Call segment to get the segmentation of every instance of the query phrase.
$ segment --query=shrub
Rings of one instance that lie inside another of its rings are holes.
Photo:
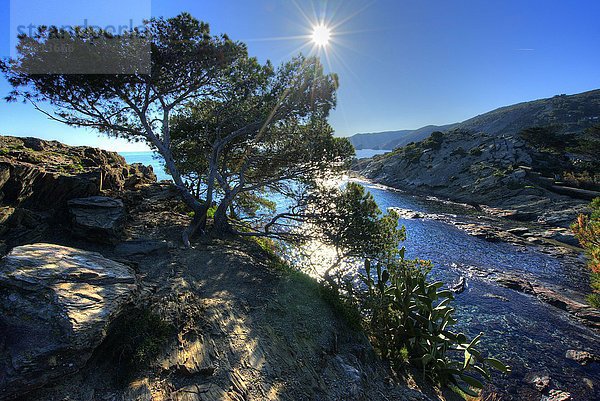
[[[567,140],[562,136],[558,134],[559,127],[553,126],[547,126],[543,127],[532,127],[521,130],[520,135],[528,144],[536,149],[549,151],[562,152],[568,144]]]
[[[437,131],[432,133],[430,137],[421,142],[424,149],[429,149],[438,150],[440,149],[443,142],[443,133],[439,131]]]
[[[441,289],[444,283],[438,282],[429,283],[427,279],[431,264],[424,261],[408,261],[404,259],[404,250],[400,250],[400,259],[386,265],[365,261],[365,274],[361,277],[367,288],[367,292],[363,302],[363,309],[366,327],[372,336],[374,345],[384,358],[390,360],[398,369],[407,359],[415,366],[421,369],[428,378],[442,385],[454,384],[469,395],[477,395],[471,388],[483,389],[483,383],[472,374],[477,374],[486,380],[490,379],[489,366],[504,372],[509,372],[509,368],[498,360],[491,358],[484,358],[476,348],[480,340],[482,333],[470,341],[464,334],[451,331],[451,326],[457,323],[453,316],[454,308],[450,306],[453,297],[450,291]],[[454,360],[450,354],[459,352],[462,356],[461,360]]]
[[[578,239],[581,245],[585,250],[588,257],[588,267],[591,272],[590,280],[592,292],[588,297],[588,302],[596,308],[600,308],[600,198],[595,198],[590,205],[592,211],[590,215],[580,215],[577,220],[572,226],[572,230]]]
[[[470,149],[469,154],[472,156],[477,156],[475,157],[481,156],[482,152],[481,148],[477,147],[473,147],[475,148]]]
[[[104,343],[99,349],[99,354],[113,366],[120,380],[128,380],[133,374],[150,365],[168,343],[175,332],[175,328],[156,314],[146,309],[134,309],[123,315],[114,322]]]

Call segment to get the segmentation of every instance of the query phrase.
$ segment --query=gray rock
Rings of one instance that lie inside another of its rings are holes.
[[[130,241],[122,242],[115,247],[115,252],[121,255],[126,256],[142,256],[149,255],[155,253],[167,252],[169,250],[169,246],[166,241],[152,240],[132,240]]]
[[[96,253],[50,244],[33,244],[15,248],[0,261],[0,375],[0,399],[18,394],[22,394],[51,382],[65,375],[73,373],[83,366],[103,339],[110,324],[134,297],[138,287],[136,276],[129,267],[105,258]]]
[[[568,350],[564,356],[568,359],[573,360],[584,366],[590,363],[592,363],[600,360],[598,356],[586,351],[576,350]]]
[[[427,141],[414,144],[397,149],[384,157],[375,157],[357,164],[353,168],[362,175],[378,183],[400,189],[448,198],[455,201],[481,204],[514,212],[511,218],[520,221],[539,221],[548,225],[568,228],[577,215],[577,211],[587,203],[570,193],[566,196],[548,186],[540,175],[534,168],[537,164],[537,156],[518,135],[512,136],[501,136],[479,131],[453,130],[443,134],[442,140],[435,149],[428,149]]]
[[[464,292],[466,283],[466,278],[462,275],[458,280],[458,281],[452,284],[450,288],[451,291],[458,294]]]
[[[125,220],[125,209],[122,201],[117,199],[99,196],[93,196],[93,197],[73,199],[68,202],[73,234],[91,241],[107,243],[114,243],[118,241],[122,232]]]
[[[545,396],[542,397],[541,401],[568,401],[572,400],[571,394],[565,391],[554,389],[550,390],[549,394]]]
[[[550,386],[551,378],[547,372],[530,372],[525,377],[525,381],[528,383],[533,385],[539,392],[543,392]]]
[[[525,234],[529,233],[529,228],[525,227],[518,227],[516,228],[508,229],[507,232],[516,235],[521,236]]]

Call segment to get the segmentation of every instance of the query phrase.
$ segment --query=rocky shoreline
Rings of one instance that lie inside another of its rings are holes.
[[[397,207],[389,207],[403,219],[428,219],[443,222],[454,226],[472,236],[491,242],[502,242],[511,244],[520,248],[531,248],[556,258],[567,259],[572,264],[584,264],[583,250],[575,245],[575,238],[567,229],[559,227],[548,228],[540,225],[527,227],[508,228],[498,220],[486,219],[484,223],[460,220],[456,214],[434,213],[425,213]],[[494,270],[482,270],[470,265],[468,273],[494,282],[504,287],[535,296],[542,301],[568,313],[575,319],[581,323],[600,332],[600,311],[590,306],[583,301],[583,295],[574,293],[563,288],[554,288],[550,285],[530,277]],[[462,292],[465,285],[464,275],[451,289],[455,292]],[[495,217],[501,215],[496,208],[491,216]],[[494,220],[496,225],[490,224]],[[466,207],[470,205],[460,205]]]
[[[455,130],[397,149],[390,153],[356,161],[352,168],[357,174],[376,183],[426,196],[432,195],[458,202],[497,210],[498,215],[513,221],[567,228],[577,215],[585,211],[589,200],[600,193],[572,188],[543,175],[538,171],[565,168],[560,157],[542,152],[532,148],[519,135],[497,135],[461,130]]]

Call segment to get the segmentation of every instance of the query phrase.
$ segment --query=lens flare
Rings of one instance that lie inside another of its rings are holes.
[[[331,37],[331,30],[327,26],[323,25],[318,25],[313,28],[312,39],[313,43],[320,47],[324,47],[328,45]]]

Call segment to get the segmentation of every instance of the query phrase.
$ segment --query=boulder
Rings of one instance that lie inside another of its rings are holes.
[[[542,372],[530,372],[525,376],[525,380],[528,384],[532,384],[539,392],[544,392],[549,387],[551,382],[551,378],[546,370]]]
[[[137,279],[131,268],[103,257],[96,253],[56,245],[39,243],[15,248],[0,261],[0,400],[24,393],[47,384],[65,375],[73,373],[83,367],[96,348],[102,341],[110,324],[134,298],[138,287]]]
[[[580,364],[584,366],[590,363],[600,361],[600,357],[589,352],[580,350],[568,350],[564,356],[568,359],[573,360]]]
[[[146,166],[140,163],[134,163],[129,166],[129,171],[128,178],[125,179],[124,187],[128,189],[136,189],[138,186],[152,183],[157,181],[157,178],[153,170],[153,166]]]
[[[165,241],[157,240],[129,240],[131,241],[126,241],[119,244],[115,247],[115,252],[120,255],[129,257],[132,256],[144,256],[152,254],[159,253],[168,252],[169,248],[169,244]]]
[[[116,243],[119,239],[121,235],[125,221],[125,210],[122,200],[100,196],[93,196],[93,197],[73,199],[68,201],[69,211],[71,218],[71,225],[73,234],[91,241],[106,243]]]

